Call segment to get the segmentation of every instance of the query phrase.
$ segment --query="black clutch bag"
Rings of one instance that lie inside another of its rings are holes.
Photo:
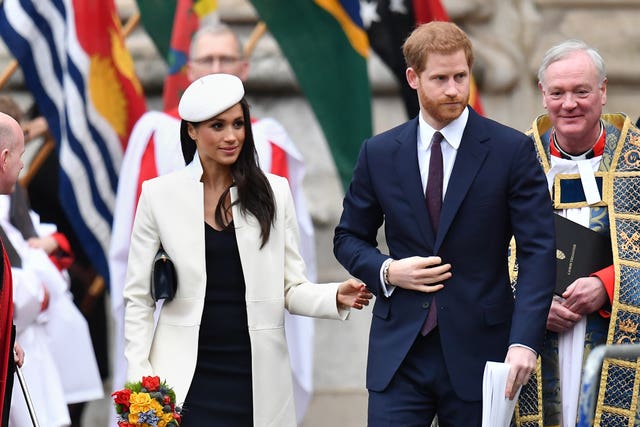
[[[161,245],[153,260],[151,275],[151,294],[155,301],[163,300],[170,301],[172,300],[177,289],[177,276],[174,264]]]

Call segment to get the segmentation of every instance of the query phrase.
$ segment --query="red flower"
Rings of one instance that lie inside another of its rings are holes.
[[[166,405],[171,403],[171,399],[170,396],[166,395],[164,395],[163,398],[163,403]]]
[[[114,399],[115,404],[120,404],[127,408],[129,407],[129,401],[131,393],[131,389],[122,389],[111,394]]]
[[[135,427],[135,425],[125,421],[122,421],[118,422],[118,427]]]
[[[179,413],[175,412],[173,414],[174,419],[179,423],[181,423],[181,415]]]
[[[142,379],[142,386],[146,389],[151,392],[154,391],[158,391],[160,386],[160,378],[157,376],[152,377],[150,376],[143,376]]]

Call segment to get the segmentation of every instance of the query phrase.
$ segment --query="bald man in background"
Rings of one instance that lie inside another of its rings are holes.
[[[9,412],[12,391],[15,366],[21,367],[24,361],[24,353],[19,345],[14,342],[15,336],[15,328],[13,324],[13,308],[11,268],[3,243],[2,248],[2,279],[0,284],[0,411],[2,418],[2,427],[8,426]],[[0,194],[10,194],[14,191],[20,172],[24,165],[22,159],[24,152],[24,135],[19,123],[7,114],[0,113]]]

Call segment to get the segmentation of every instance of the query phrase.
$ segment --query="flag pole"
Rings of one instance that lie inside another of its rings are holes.
[[[257,43],[262,36],[266,33],[267,29],[266,23],[263,21],[259,21],[256,25],[249,37],[245,45],[244,52],[245,59],[249,59],[254,50]]]
[[[17,70],[19,65],[17,60],[13,58],[0,77],[0,89],[4,87],[6,83],[13,74]],[[1,0],[0,0],[0,4],[1,4]]]
[[[123,38],[125,38],[126,39],[139,23],[141,18],[140,12],[136,11],[129,19],[122,28],[122,32]]]
[[[17,60],[14,57],[11,61],[0,77],[0,90],[4,87],[9,79],[17,70],[19,65]],[[140,20],[140,12],[136,11],[129,19],[122,28],[122,33],[124,38],[128,37],[135,27],[139,24]],[[0,0],[0,5],[2,5],[3,0]]]
[[[54,151],[55,147],[55,143],[52,138],[47,137],[41,147],[40,147],[30,163],[26,168],[24,175],[19,178],[19,182],[24,188],[28,187],[31,181],[42,166],[50,154]]]

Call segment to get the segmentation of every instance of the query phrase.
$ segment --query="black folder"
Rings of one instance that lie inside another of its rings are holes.
[[[577,278],[586,277],[612,264],[612,256],[611,243],[608,236],[592,230],[557,214],[554,214],[555,218],[556,242],[556,282],[555,293],[561,295]]]

